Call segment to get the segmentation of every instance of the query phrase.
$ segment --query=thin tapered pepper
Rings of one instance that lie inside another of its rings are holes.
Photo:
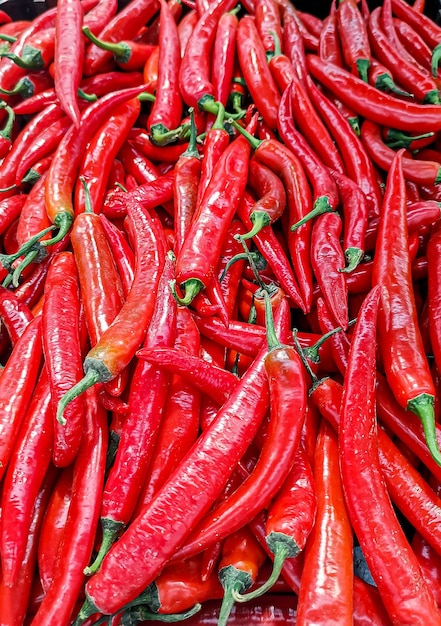
[[[275,46],[275,39],[281,41],[282,37],[282,33],[281,12],[278,3],[273,0],[255,0],[254,15],[257,30],[264,47],[265,53],[269,56],[274,52]]]
[[[201,172],[201,159],[196,142],[196,128],[193,119],[191,130],[190,142],[187,149],[182,154],[176,162],[174,168],[174,204],[176,241],[175,248],[175,253],[178,254],[182,247],[189,232],[196,211],[198,191]]]
[[[409,98],[413,98],[413,94],[405,91],[395,84],[391,71],[383,65],[376,59],[372,57],[368,76],[369,84],[381,91],[390,92],[396,95]]]
[[[0,430],[1,434],[0,457],[0,477],[4,474],[14,445],[24,418],[25,412],[29,404],[32,392],[35,386],[39,372],[42,353],[41,336],[41,319],[36,317],[28,326],[16,344],[5,366],[0,379]]]
[[[291,82],[298,76],[294,62],[287,55],[282,53],[281,48],[281,42],[275,38],[274,45],[274,52],[269,60],[268,64],[272,75],[279,90],[282,93]]]
[[[111,42],[98,39],[91,31],[89,27],[83,27],[82,32],[91,42],[102,49],[107,50],[113,53],[116,63],[125,71],[135,71],[143,69],[147,60],[156,48],[156,46],[142,43],[131,40],[127,41]]]
[[[361,138],[368,153],[373,162],[377,164],[383,170],[388,171],[391,165],[396,152],[384,143],[379,125],[369,120],[364,120],[361,126]],[[427,185],[438,185],[441,181],[441,166],[439,162],[424,160],[416,160],[403,156],[402,161],[403,172],[407,179],[418,184]]]
[[[61,422],[65,406],[73,399],[98,382],[107,382],[116,378],[129,363],[145,337],[153,311],[155,297],[162,268],[164,264],[164,242],[158,239],[157,229],[151,217],[136,203],[129,203],[127,207],[129,217],[133,225],[135,241],[136,268],[132,287],[119,313],[110,325],[103,333],[96,344],[88,353],[83,365],[85,376],[78,384],[67,392],[59,404],[57,417]]]
[[[84,212],[86,203],[84,185],[87,185],[87,191],[90,197],[91,209],[96,213],[100,213],[106,193],[106,188],[111,166],[119,151],[126,139],[140,112],[140,103],[138,99],[134,98],[120,105],[109,117],[91,139],[84,154],[79,173],[80,178],[75,187],[74,208],[76,214]]]
[[[301,36],[304,43],[305,49],[316,52],[318,48],[318,38],[308,30],[303,22],[300,17],[297,11],[289,1],[285,0],[281,0],[280,4],[285,14],[290,14],[290,16],[296,23],[299,32]]]
[[[224,590],[224,595],[219,613],[218,626],[225,626],[229,621],[229,617],[234,604],[234,593],[242,593],[246,591],[255,583],[259,570],[266,558],[265,552],[249,528],[245,526],[228,536],[222,546],[222,555],[218,567],[218,576]]]
[[[161,143],[163,136],[179,127],[181,121],[183,105],[179,89],[179,72],[181,60],[179,36],[176,23],[172,13],[165,0],[160,0],[159,59],[158,78],[155,93],[155,99],[147,121],[147,127],[150,133],[153,143]]]
[[[360,311],[353,337],[343,391],[339,431],[341,473],[344,493],[350,519],[369,567],[391,619],[398,623],[441,623],[441,618],[431,592],[422,577],[420,568],[393,510],[382,479],[378,453],[378,446],[375,416],[375,352],[378,308],[381,289],[377,286],[368,295]],[[360,415],[364,415],[365,419],[360,420]]]
[[[340,39],[344,62],[351,72],[355,73],[363,80],[367,83],[371,56],[370,44],[366,24],[355,0],[341,0],[336,11],[337,26]]]
[[[412,57],[421,65],[431,72],[432,67],[432,51],[431,49],[417,31],[407,22],[393,17],[393,25],[396,33],[401,43]]]
[[[337,108],[316,86],[308,76],[307,83],[311,99],[319,111],[341,151],[347,175],[358,184],[366,196],[368,203],[369,216],[380,215],[381,195],[371,160],[368,156],[359,138],[353,131],[350,125]]]
[[[264,372],[264,360],[267,347],[263,347],[253,364],[241,380],[234,392],[220,410],[211,426],[203,433],[152,502],[146,506],[107,555],[99,572],[90,579],[86,586],[86,604],[80,614],[81,620],[98,609],[105,613],[111,613],[121,609],[126,602],[132,600],[153,581],[167,560],[172,556],[188,535],[192,527],[207,511],[224,487],[234,467],[250,444],[266,413],[269,401],[269,395]],[[276,332],[283,336],[285,330],[280,327],[284,316],[276,317]],[[192,485],[191,489],[197,497],[189,498],[189,479]],[[146,556],[141,562],[137,556],[140,552]],[[156,530],[160,526],[164,532],[159,536]],[[127,571],[132,572],[128,580]]]
[[[441,231],[438,224],[430,236],[427,246],[428,266],[428,293],[427,297],[430,339],[435,362],[438,368],[441,366],[441,349],[440,338],[437,332],[440,328],[441,320],[440,310],[441,294],[441,278],[438,263],[440,257],[441,245]]]
[[[224,237],[231,222],[245,190],[248,174],[248,167],[250,155],[250,144],[245,138],[239,136],[228,146],[216,164],[212,177],[204,195],[197,209],[193,222],[178,254],[176,266],[176,282],[183,295],[177,295],[178,303],[188,305],[199,292],[210,283],[214,273]],[[204,248],[200,247],[203,242]]]
[[[256,194],[258,198],[249,216],[249,218],[253,225],[252,230],[245,234],[240,235],[242,240],[251,238],[265,226],[274,222],[281,216],[285,208],[286,202],[286,195],[283,183],[277,175],[270,169],[255,159],[251,159],[249,166],[249,179],[248,183]]]
[[[189,38],[181,61],[179,75],[179,86],[183,100],[189,106],[197,110],[203,98],[214,101],[214,89],[211,79],[211,51],[215,40],[217,24],[222,14],[231,10],[235,4],[235,0],[215,0],[199,18]]]
[[[338,32],[337,19],[335,7],[335,4],[333,4],[330,12],[323,22],[323,27],[319,37],[319,41],[318,54],[320,58],[341,67],[343,66],[343,61],[342,52],[340,44],[340,38]]]
[[[203,146],[201,169],[197,200],[197,204],[199,204],[203,196],[212,177],[214,168],[216,164],[230,142],[230,136],[228,132],[224,127],[224,117],[225,111],[223,105],[219,105],[218,113],[211,127],[206,134]]]
[[[277,129],[277,110],[280,103],[280,95],[267,63],[265,50],[252,16],[245,16],[240,19],[237,31],[237,51],[240,67],[248,89],[257,109],[271,130]]]
[[[117,0],[99,0],[91,9],[85,12],[83,23],[87,27],[95,34],[99,34],[105,26],[115,15],[118,9],[118,4]]]
[[[55,418],[59,400],[69,388],[82,379],[82,349],[80,335],[80,298],[77,269],[72,252],[61,252],[54,257],[49,269],[45,284],[45,295],[42,316],[42,327],[43,349],[51,394],[51,414],[53,418],[53,461],[55,465],[63,467],[72,463],[78,452],[84,427],[85,409],[82,397],[77,399],[66,410],[67,423],[62,427]]]
[[[436,440],[433,406],[435,391],[418,326],[414,295],[412,286],[411,269],[407,239],[406,200],[403,170],[401,165],[402,151],[398,151],[395,157],[388,175],[376,247],[372,280],[374,285],[380,285],[382,292],[382,306],[379,313],[379,335],[386,376],[396,398],[401,406],[416,413],[421,419],[429,449],[435,460],[441,464],[441,457]]]
[[[26,194],[17,194],[0,201],[0,234],[4,234],[8,227],[19,217],[22,208],[26,200],[27,196]]]
[[[125,192],[118,190],[109,193],[103,205],[103,214],[110,219],[125,216],[127,212],[127,204],[131,202],[139,202],[145,210],[150,210],[156,208],[157,206],[173,199],[174,189],[174,173],[172,171],[166,174],[161,175],[156,179],[138,186],[131,191]]]
[[[52,582],[55,572],[58,549],[61,542],[65,527],[71,502],[72,492],[73,464],[62,470],[58,477],[52,490],[42,525],[41,532],[38,544],[38,565],[41,582],[44,592],[47,592]]]
[[[392,9],[395,15],[400,19],[406,22],[416,30],[423,38],[430,47],[434,49],[441,43],[441,30],[438,24],[422,12],[417,11],[402,0],[392,0]]]
[[[98,524],[101,495],[103,487],[107,447],[107,413],[99,406],[94,388],[86,392],[86,424],[80,450],[75,462],[72,489],[72,498],[65,529],[58,554],[56,568],[53,580],[33,620],[35,626],[51,623],[69,623],[84,582],[83,570],[91,556]]]
[[[93,564],[87,568],[87,575],[95,573],[99,568],[103,559],[123,527],[128,524],[136,506],[142,486],[146,478],[151,455],[153,451],[164,410],[166,397],[170,378],[167,372],[145,361],[139,361],[134,372],[128,401],[130,409],[122,431],[114,463],[107,477],[102,498],[100,518],[103,532],[100,550]],[[176,304],[169,288],[169,283],[174,273],[173,259],[167,258],[158,288],[158,299],[149,326],[144,346],[148,348],[154,345],[169,347],[174,343],[176,322]]]
[[[129,3],[112,17],[98,34],[99,38],[105,41],[116,42],[127,39],[133,39],[139,31],[140,27],[148,22],[155,14],[159,8],[159,3],[155,0],[136,0]],[[83,73],[88,77],[106,70],[113,61],[113,57],[112,52],[106,51],[92,45],[88,47],[84,59]]]
[[[345,274],[341,271],[345,265],[344,254],[340,244],[340,236],[342,228],[342,222],[340,216],[336,213],[327,213],[318,217],[313,223],[311,241],[311,260],[315,276],[324,298],[329,306],[338,325],[346,330],[348,326],[348,298]]]
[[[223,107],[226,107],[230,91],[231,83],[234,71],[234,62],[236,51],[236,41],[237,29],[239,21],[234,10],[223,14],[219,19],[216,30],[216,35],[213,47],[212,80],[214,91],[213,95],[216,101],[221,103]]]
[[[133,282],[135,264],[135,260],[133,251],[124,235],[114,223],[108,219],[105,215],[101,214],[100,219],[106,235],[108,243],[120,275],[123,290],[125,297],[129,292]]]
[[[353,561],[352,557],[353,533],[346,509],[340,474],[337,436],[330,425],[323,420],[318,434],[314,462],[314,473],[317,490],[317,510],[315,522],[305,548],[305,561],[299,590],[297,618],[299,626],[323,620],[335,621],[350,626],[353,622]]]
[[[270,300],[265,295],[266,303],[268,354],[265,358],[265,369],[269,383],[271,403],[271,414],[269,428],[258,460],[251,474],[229,497],[206,516],[201,521],[178,553],[183,558],[200,551],[203,546],[210,544],[247,523],[268,504],[281,486],[293,464],[300,440],[300,436],[306,413],[306,389],[304,369],[296,350],[285,343],[288,337],[284,336],[279,340],[273,331],[272,313]],[[281,301],[280,308],[286,310],[285,302]]]
[[[22,300],[18,298],[16,294],[7,289],[2,287],[0,290],[0,315],[1,321],[6,329],[13,346],[16,343],[34,317],[28,306]]]
[[[77,101],[77,94],[82,75],[85,46],[82,30],[84,12],[80,0],[61,0],[57,5],[57,13],[55,29],[54,80],[54,87],[62,108],[71,119],[76,127],[79,128],[80,122],[80,113]]]
[[[389,126],[402,130],[419,133],[437,131],[441,129],[441,119],[439,115],[439,106],[428,104],[424,105],[411,101],[404,101],[382,92],[356,77],[349,72],[331,63],[322,60],[312,55],[307,56],[308,67],[312,76],[339,98],[342,102],[364,117],[382,125]]]
[[[10,459],[3,483],[1,508],[2,512],[1,539],[3,583],[7,586],[13,586],[18,578],[23,557],[25,556],[28,531],[31,524],[34,506],[52,458],[53,436],[50,387],[46,372],[43,368],[31,402],[25,415],[19,438]],[[34,464],[37,457],[39,462],[37,468]]]

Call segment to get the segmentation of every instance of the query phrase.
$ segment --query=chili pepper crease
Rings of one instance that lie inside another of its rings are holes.
[[[423,0],[328,0],[318,17],[308,4],[289,0],[60,0],[18,20],[9,15],[9,1],[0,10],[0,626],[130,626],[182,621],[190,626],[312,626],[441,626],[441,31],[433,5]]]

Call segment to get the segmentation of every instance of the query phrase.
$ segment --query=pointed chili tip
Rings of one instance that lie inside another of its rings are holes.
[[[179,289],[184,290],[184,297],[179,296],[176,287],[176,280],[173,280],[169,283],[173,296],[179,305],[183,306],[189,306],[193,300],[204,287],[203,283],[197,279],[190,279],[181,284]]]

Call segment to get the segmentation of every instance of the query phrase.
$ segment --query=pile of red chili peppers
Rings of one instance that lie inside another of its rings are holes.
[[[324,20],[280,0],[166,0],[131,0],[121,8],[116,0],[63,0],[31,21],[13,21],[0,10],[0,626],[134,625],[185,620],[188,625],[441,626],[441,29],[425,13],[425,0],[386,0],[375,9],[364,0],[335,0]]]

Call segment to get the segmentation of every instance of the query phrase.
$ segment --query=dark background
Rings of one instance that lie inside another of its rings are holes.
[[[0,0],[0,8],[9,14],[14,20],[25,19],[31,19],[45,10],[55,5],[57,0]],[[328,14],[331,1],[321,0],[295,0],[294,5],[298,10],[310,12],[322,18]],[[441,22],[441,0],[426,0],[426,9],[425,13],[438,22]],[[382,4],[381,0],[368,0],[369,7],[372,8]],[[127,0],[123,0],[121,4],[126,4]]]

